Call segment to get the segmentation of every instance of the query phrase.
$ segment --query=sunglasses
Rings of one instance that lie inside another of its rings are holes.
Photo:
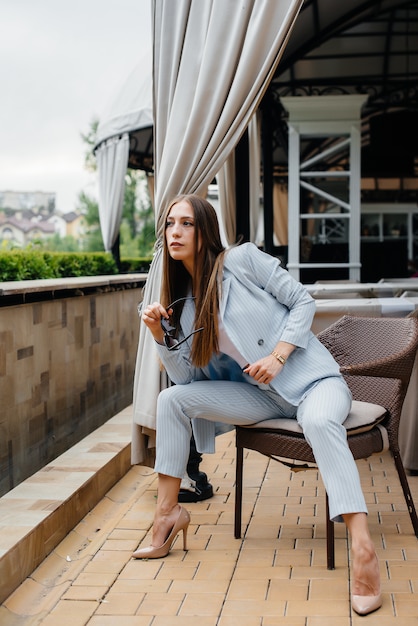
[[[187,341],[190,337],[204,329],[203,327],[195,330],[188,335],[180,341],[176,339],[175,335],[177,331],[176,326],[173,326],[170,318],[166,319],[162,317],[160,322],[162,328],[164,332],[164,343],[168,350],[174,350],[178,349],[180,345]],[[190,299],[196,299],[193,297],[183,297],[176,300],[166,307],[167,312],[174,307],[178,303]]]

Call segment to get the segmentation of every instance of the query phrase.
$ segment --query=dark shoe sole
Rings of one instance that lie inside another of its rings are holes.
[[[189,503],[203,501],[212,497],[213,497],[213,489],[209,483],[202,492],[198,492],[186,490],[180,490],[178,497],[178,502],[183,503]]]

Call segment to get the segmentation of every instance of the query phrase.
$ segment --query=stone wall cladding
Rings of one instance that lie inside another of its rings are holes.
[[[142,298],[142,288],[138,287],[0,308],[0,496],[5,493],[55,458],[131,403],[139,329],[137,306]]]

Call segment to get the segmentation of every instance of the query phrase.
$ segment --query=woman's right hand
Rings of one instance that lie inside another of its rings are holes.
[[[150,304],[143,310],[142,315],[142,320],[151,332],[155,340],[159,343],[163,343],[164,332],[161,326],[161,317],[168,319],[169,316],[165,308],[158,302],[153,302],[155,303]]]

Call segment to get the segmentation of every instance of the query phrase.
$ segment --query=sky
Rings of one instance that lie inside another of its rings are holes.
[[[81,138],[81,133],[87,133],[94,118],[103,119],[103,115],[125,80],[151,47],[151,0],[0,0],[0,191],[40,191],[56,193],[56,208],[62,214],[76,209],[78,195],[82,190],[97,197],[97,181],[95,175],[87,172],[84,166],[85,145]]]

